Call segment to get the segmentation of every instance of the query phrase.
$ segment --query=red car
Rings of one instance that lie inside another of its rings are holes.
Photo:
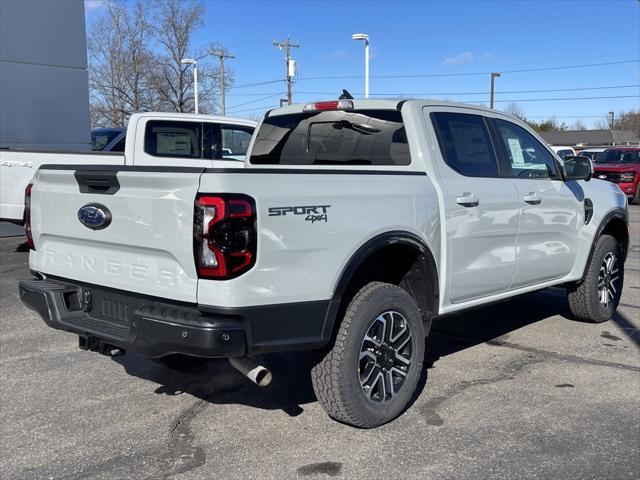
[[[636,147],[613,147],[597,154],[595,158],[594,169],[594,177],[616,183],[623,192],[630,198],[632,203],[640,203],[640,148]]]

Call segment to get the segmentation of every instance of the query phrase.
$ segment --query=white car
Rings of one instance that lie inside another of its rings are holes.
[[[0,219],[18,223],[23,222],[24,191],[39,166],[46,164],[66,165],[70,166],[80,164],[122,166],[189,166],[207,168],[214,167],[244,167],[243,161],[256,123],[250,120],[237,118],[179,113],[139,113],[131,116],[127,130],[124,152],[80,151],[54,152],[31,150],[0,150]]]
[[[423,365],[425,342],[433,319],[551,286],[564,287],[575,319],[599,323],[611,319],[620,300],[629,231],[625,196],[615,184],[593,179],[591,161],[581,156],[562,162],[526,124],[499,112],[466,105],[423,100],[338,100],[280,108],[266,113],[252,139],[244,169],[181,167],[170,157],[171,166],[43,166],[37,171],[27,202],[29,266],[36,278],[20,282],[20,298],[52,327],[78,334],[81,348],[112,355],[127,350],[155,357],[179,353],[195,356],[225,358],[259,385],[267,384],[271,374],[253,358],[260,353],[310,349],[321,351],[311,373],[316,395],[330,416],[358,427],[375,427],[391,420],[407,408],[415,394]]]
[[[563,159],[568,156],[574,156],[576,155],[576,151],[573,147],[565,146],[551,146],[552,150],[562,159]]]

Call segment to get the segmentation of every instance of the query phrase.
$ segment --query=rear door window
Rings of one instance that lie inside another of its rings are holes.
[[[437,133],[438,140],[442,155],[448,166],[462,175],[472,177],[499,177],[499,169],[488,128],[483,117],[479,115],[456,113],[439,112],[430,114]]]
[[[172,157],[197,159],[202,158],[202,124],[198,122],[188,122],[157,120],[153,120],[146,123],[145,138],[145,152],[150,155],[158,157]]]
[[[269,117],[264,120],[256,137],[250,160],[251,164],[282,165],[409,165],[411,162],[405,129],[400,112],[389,110],[361,110],[357,111],[333,111],[307,112]]]
[[[227,125],[221,125],[221,143],[220,158],[225,159],[243,160],[247,152],[248,148],[254,129],[250,127]]]

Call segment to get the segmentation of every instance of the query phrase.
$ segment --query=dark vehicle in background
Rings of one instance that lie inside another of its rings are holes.
[[[606,148],[589,148],[587,149],[581,150],[576,154],[581,156],[585,156],[589,158],[594,162],[595,162],[595,158],[597,154],[602,152],[606,150]]]
[[[594,177],[600,179],[616,183],[632,202],[636,204],[640,203],[640,147],[616,147],[607,149],[597,154],[595,158],[594,171]]]
[[[124,152],[125,148],[126,134],[126,128],[115,128],[96,128],[91,131],[91,149],[94,151],[101,151]]]

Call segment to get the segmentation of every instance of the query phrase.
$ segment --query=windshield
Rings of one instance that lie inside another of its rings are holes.
[[[409,148],[400,112],[387,110],[363,110],[351,112],[336,111],[308,112],[267,117],[263,122],[255,141],[250,158],[251,164],[311,165],[410,165]]]
[[[95,151],[102,150],[114,140],[115,138],[121,134],[121,130],[95,130],[91,132],[91,149]]]
[[[635,163],[639,162],[639,151],[635,150],[608,150],[603,152],[597,153],[595,160],[598,163]]]

